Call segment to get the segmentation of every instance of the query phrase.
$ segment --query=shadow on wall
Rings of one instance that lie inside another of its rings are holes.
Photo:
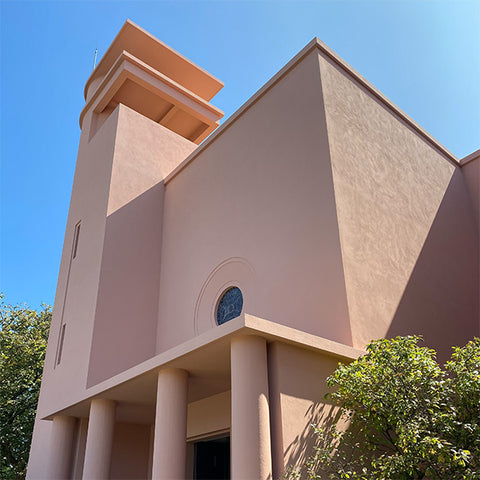
[[[109,215],[106,220],[104,244],[90,359],[87,386],[93,385],[149,358],[155,354],[158,301],[162,220],[161,215],[164,198],[164,183],[160,182],[144,193]]]
[[[308,478],[305,466],[306,463],[311,457],[314,452],[314,446],[316,445],[317,439],[313,425],[321,425],[323,429],[330,430],[339,422],[341,413],[338,407],[328,404],[317,402],[311,405],[304,414],[305,426],[301,434],[298,434],[286,449],[284,454],[286,471],[290,468],[294,472],[300,474],[300,478]]]
[[[473,337],[480,335],[479,308],[479,236],[471,203],[461,170],[457,169],[452,177],[406,287],[386,336],[390,338],[399,335],[419,334],[423,336],[427,346],[435,349],[438,353],[438,360],[444,363],[450,356],[452,345],[463,345]],[[300,469],[311,456],[317,440],[312,424],[318,424],[327,430],[337,423],[340,414],[338,407],[320,402],[316,402],[306,409],[304,416],[304,428],[289,444],[284,453],[285,467],[295,467],[301,471],[301,478],[308,478],[305,469]],[[317,392],[317,398],[321,398],[321,392]]]
[[[423,335],[427,347],[434,348],[438,353],[438,361],[443,362],[450,358],[451,346],[462,346],[479,333],[479,237],[470,200],[461,170],[457,169],[453,175],[417,261],[386,336],[390,338],[399,335],[418,334]]]

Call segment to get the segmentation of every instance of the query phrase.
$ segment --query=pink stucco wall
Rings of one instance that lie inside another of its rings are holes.
[[[74,402],[80,392],[84,390],[86,383],[101,265],[111,169],[111,161],[114,150],[114,141],[118,118],[118,112],[114,112],[105,123],[95,137],[88,141],[88,129],[82,132],[71,200],[53,315],[39,405],[39,412],[46,406]],[[76,258],[71,261],[74,227],[81,220],[81,227]],[[61,363],[56,365],[61,323],[66,324]]]
[[[480,214],[480,150],[468,156],[469,161],[463,165],[462,161],[462,170],[471,200],[472,207],[478,224],[479,224]]]
[[[110,477],[119,480],[143,480],[149,477],[149,460],[151,437],[151,426],[134,424],[117,423],[115,427],[114,441],[114,445],[111,462]]]
[[[244,274],[240,261],[228,272],[219,271],[219,288],[238,281],[245,294],[244,310],[249,313],[347,344],[351,343],[331,169],[327,140],[317,57],[312,53],[256,102],[206,148],[183,170],[166,184],[164,214],[157,351],[162,351],[194,336],[194,312],[197,301],[215,305],[220,291],[208,291],[209,299],[198,299],[208,278],[223,262],[240,258],[254,272],[249,276]],[[212,308],[207,308],[205,315],[212,315]],[[215,324],[208,318],[211,329]]]
[[[163,178],[195,148],[194,144],[126,107],[119,104],[118,118],[109,195],[102,260],[89,367],[88,385],[94,384],[143,361],[155,354],[157,326],[160,262],[164,192]]]
[[[354,78],[324,55],[319,56],[338,219],[353,345],[361,348],[372,339],[401,334],[423,334],[428,345],[439,350],[442,359],[449,356],[451,345],[461,345],[478,333],[478,237],[465,184],[459,168],[426,138],[421,136],[394,111],[356,82]]]
[[[333,421],[338,409],[323,398],[328,391],[325,381],[326,377],[333,373],[338,364],[338,360],[333,357],[323,355],[277,342],[269,345],[268,357],[269,367],[269,385],[272,437],[273,475],[275,479],[281,478],[285,470],[290,467],[300,469],[312,454],[315,437],[312,424],[321,424]]]

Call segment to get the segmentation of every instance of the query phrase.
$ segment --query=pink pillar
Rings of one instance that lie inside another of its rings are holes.
[[[69,479],[71,475],[72,465],[73,440],[74,438],[76,421],[75,417],[58,415],[53,418],[51,434],[50,455],[48,470],[48,479],[57,480]]]
[[[231,456],[231,474],[233,480],[249,480],[253,479],[264,480],[272,478],[272,474],[268,388],[268,377],[266,340],[257,336],[240,336],[232,339],[231,346],[231,389],[232,393]]]
[[[152,469],[152,480],[176,480],[185,478],[186,450],[187,405],[188,374],[185,370],[170,368],[159,370],[157,388],[157,398]]]
[[[104,480],[109,478],[109,474],[115,422],[115,413],[116,405],[114,401],[103,399],[94,399],[91,402],[87,436],[83,475],[83,480]]]

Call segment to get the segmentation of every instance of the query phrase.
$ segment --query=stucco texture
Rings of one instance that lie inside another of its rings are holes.
[[[224,277],[213,282],[225,286],[245,278],[244,312],[347,344],[351,342],[330,162],[324,117],[318,58],[313,52],[290,71],[272,88],[259,98],[177,175],[166,183],[164,209],[157,351],[165,350],[195,335],[195,306],[206,283],[212,281],[212,273],[217,271]],[[238,269],[247,263],[255,274],[247,275],[217,268],[231,258],[240,259]],[[211,294],[202,310],[210,315],[219,291],[207,289]],[[209,319],[196,318],[197,324],[214,326]]]
[[[370,340],[398,333],[423,333],[431,346],[440,348],[445,352],[448,342],[461,342],[473,334],[476,316],[475,295],[470,284],[476,282],[472,266],[478,258],[469,201],[465,193],[465,187],[457,182],[454,174],[457,168],[393,112],[356,82],[337,65],[319,54],[337,212],[350,320],[354,346],[363,348]],[[447,201],[451,210],[442,233],[450,234],[451,242],[432,241],[430,252],[422,251],[436,219],[440,221],[441,207]],[[443,278],[442,284],[433,276],[423,275],[422,281],[411,288],[415,268],[426,254],[430,255],[428,268]],[[445,283],[462,285],[454,290],[456,308],[439,312],[440,297],[453,294],[446,291]],[[400,315],[398,310],[411,301],[410,296],[429,288],[428,283],[433,284],[433,299],[425,295],[408,306],[408,315]],[[451,332],[451,322],[459,322],[465,329]],[[457,242],[464,243],[459,258],[454,249]],[[437,328],[447,322],[449,335],[446,328]],[[444,267],[435,269],[436,264]]]

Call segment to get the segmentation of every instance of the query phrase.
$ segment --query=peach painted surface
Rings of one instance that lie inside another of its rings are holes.
[[[472,156],[468,156],[467,158],[472,158],[469,162],[462,166],[462,172],[465,178],[466,184],[471,197],[472,204],[476,219],[479,225],[480,213],[480,150],[473,153]]]
[[[58,401],[74,402],[79,392],[85,389],[99,280],[103,246],[112,158],[114,150],[114,141],[118,117],[118,111],[112,114],[95,137],[88,143],[88,130],[82,132],[63,251],[43,378],[39,404],[39,410],[43,409],[43,404],[54,404]],[[66,325],[61,364],[55,366],[61,321]],[[77,253],[70,266],[74,227],[81,219],[81,225]]]
[[[462,343],[477,333],[478,303],[475,288],[479,276],[472,267],[478,260],[478,243],[465,186],[454,174],[460,170],[414,132],[329,60],[320,55],[320,62],[339,227],[351,326],[354,346],[361,348],[372,339],[402,333],[422,333],[430,346],[438,348],[444,356],[453,344]],[[463,245],[459,252],[455,244]],[[457,326],[451,329],[453,321]]]
[[[152,66],[201,97],[209,101],[223,86],[222,82],[177,52],[131,21],[128,18],[86,82],[85,89],[86,102],[90,98],[99,82],[107,74],[113,63],[123,51],[127,50],[147,64]]]
[[[265,339],[258,336],[248,335],[233,338],[231,342],[231,393],[232,397],[231,410],[232,419],[231,432],[231,475],[233,479],[244,480],[254,479],[263,480],[272,480],[272,474],[270,430],[269,396],[267,351],[267,344]]]
[[[199,324],[211,324],[210,316],[220,292],[216,289],[208,290],[208,297],[200,298],[205,286],[219,266],[231,259],[242,259],[229,270],[220,270],[215,281],[219,288],[240,281],[245,293],[244,308],[248,313],[350,345],[351,340],[330,162],[323,109],[318,60],[316,54],[311,54],[255,103],[183,170],[166,184],[164,213],[157,353],[195,336],[195,306],[203,301],[207,304],[203,318],[196,319]],[[242,263],[255,273],[244,275]]]
[[[230,407],[231,397],[231,391],[221,393],[193,402],[189,403],[188,407],[187,424],[187,439],[191,439],[226,431],[230,430],[231,424],[231,411]]]
[[[338,364],[338,360],[332,357],[276,342],[269,345],[268,355],[269,369],[269,387],[272,430],[272,442],[273,472],[274,478],[281,478],[284,470],[290,466],[301,467],[311,454],[314,441],[313,430],[310,424],[326,422],[334,417],[337,409],[324,400],[324,395],[328,391],[325,381],[326,377],[334,371]]]
[[[145,425],[121,423],[116,423],[114,437],[110,473],[111,478],[119,480],[144,480],[150,477],[148,469],[149,463],[150,435],[150,425]]]
[[[102,261],[87,385],[94,384],[139,363],[155,354],[156,344],[162,227],[162,214],[164,198],[163,178],[195,148],[194,144],[124,106],[119,105],[118,122],[110,183]]]

